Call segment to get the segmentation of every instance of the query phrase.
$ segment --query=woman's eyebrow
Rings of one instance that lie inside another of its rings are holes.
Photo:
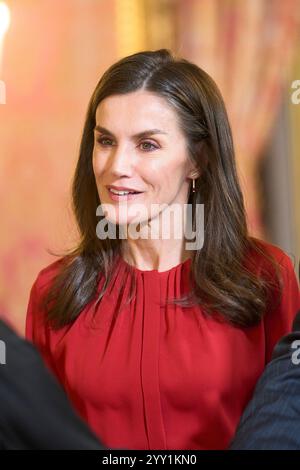
[[[152,135],[159,134],[163,134],[167,135],[168,133],[159,129],[149,129],[136,134],[131,137],[135,139],[145,137]],[[112,132],[101,126],[97,125],[94,129],[94,130],[111,136],[115,138],[114,134]]]

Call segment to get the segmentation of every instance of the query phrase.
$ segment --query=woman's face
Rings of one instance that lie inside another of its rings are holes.
[[[127,224],[156,219],[161,212],[167,207],[174,204],[187,204],[191,178],[196,176],[188,156],[186,140],[180,128],[176,112],[171,107],[166,100],[151,92],[139,90],[128,94],[111,96],[103,100],[99,105],[96,112],[96,125],[94,133],[93,166],[99,197],[107,219],[114,224]],[[132,195],[113,194],[109,189],[110,186],[121,187],[139,192]],[[136,207],[141,207],[143,212],[137,217]]]

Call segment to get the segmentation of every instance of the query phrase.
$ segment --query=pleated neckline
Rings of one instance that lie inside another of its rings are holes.
[[[130,264],[126,261],[120,256],[120,261],[125,267],[129,268],[136,273],[144,275],[161,276],[167,275],[174,271],[181,269],[181,268],[190,267],[190,265],[192,260],[193,259],[189,258],[183,262],[182,262],[167,270],[163,271],[158,271],[157,269],[147,270],[142,270]]]

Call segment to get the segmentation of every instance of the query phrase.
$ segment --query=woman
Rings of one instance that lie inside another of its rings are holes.
[[[74,210],[82,238],[76,249],[40,272],[31,292],[26,327],[27,335],[39,348],[47,364],[60,380],[75,408],[107,447],[137,449],[224,449],[229,444],[242,413],[278,339],[289,330],[300,303],[298,286],[289,257],[278,248],[248,237],[243,200],[236,173],[231,132],[223,100],[214,82],[203,70],[186,60],[173,57],[167,50],[141,52],[120,60],[106,71],[96,87],[89,104],[73,186]],[[183,216],[188,214],[188,207],[193,206],[191,221],[197,232],[202,232],[197,210],[199,204],[204,204],[204,244],[193,250],[187,242],[186,219],[177,216],[168,236],[164,237],[173,208],[181,208]],[[138,233],[125,232],[128,227],[139,227]],[[106,221],[109,225],[105,236],[102,222]]]

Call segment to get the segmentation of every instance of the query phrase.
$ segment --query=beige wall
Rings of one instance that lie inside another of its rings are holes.
[[[70,199],[69,195],[70,183],[76,161],[81,131],[88,100],[101,74],[117,57],[116,50],[114,0],[89,1],[77,0],[9,0],[8,4],[11,11],[11,25],[5,41],[3,71],[0,79],[4,80],[7,88],[6,105],[0,105],[0,277],[0,311],[8,314],[22,331],[29,291],[38,271],[55,259],[47,253],[47,249],[60,250],[70,244],[76,234],[73,228],[72,216],[69,209]]]

